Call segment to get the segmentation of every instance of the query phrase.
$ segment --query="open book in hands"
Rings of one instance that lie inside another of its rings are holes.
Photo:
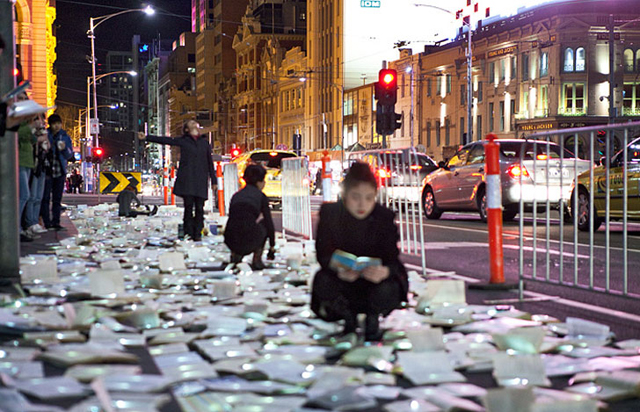
[[[367,257],[358,257],[350,253],[338,249],[333,254],[329,263],[329,267],[334,270],[353,270],[359,272],[370,266],[381,266],[383,261],[379,258]]]

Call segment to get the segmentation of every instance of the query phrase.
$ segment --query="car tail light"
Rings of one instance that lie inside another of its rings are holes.
[[[413,165],[409,167],[412,168],[410,169],[415,171],[417,170],[421,170],[422,168],[422,166],[420,165]]]
[[[538,155],[537,156],[537,160],[547,160],[548,158],[549,157],[545,154],[540,154]]]
[[[523,166],[522,167],[519,165],[515,164],[513,165],[512,165],[508,168],[507,173],[510,177],[515,178],[519,178],[521,175],[525,177],[529,177],[529,173],[527,169]]]
[[[385,169],[381,168],[377,170],[377,173],[378,177],[382,179],[386,179],[391,177],[391,173]]]

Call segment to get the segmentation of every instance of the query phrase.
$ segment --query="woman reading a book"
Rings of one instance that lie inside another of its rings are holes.
[[[405,268],[399,259],[397,244],[399,236],[392,211],[376,203],[377,183],[375,176],[367,164],[359,162],[352,165],[343,182],[343,200],[335,203],[324,204],[320,211],[316,244],[317,257],[321,268],[314,278],[312,289],[311,309],[321,318],[327,321],[345,320],[344,333],[356,332],[358,313],[366,313],[365,340],[380,340],[379,316],[386,316],[407,299],[408,280]]]

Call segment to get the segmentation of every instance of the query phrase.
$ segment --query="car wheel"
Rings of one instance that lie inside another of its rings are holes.
[[[590,229],[590,196],[587,190],[581,187],[578,192],[578,226],[579,230],[588,232]],[[597,212],[594,205],[594,232],[598,229],[602,223],[602,219],[597,216]]]
[[[512,221],[518,213],[518,211],[517,210],[513,210],[505,209],[502,214],[503,218],[503,221]]]
[[[426,187],[423,196],[423,207],[425,215],[428,219],[439,219],[443,212],[443,211],[438,208],[433,191],[430,187]]]
[[[479,191],[477,199],[478,205],[478,210],[481,221],[486,223],[487,221],[487,212],[486,207],[487,205],[486,190],[483,188],[479,190]]]

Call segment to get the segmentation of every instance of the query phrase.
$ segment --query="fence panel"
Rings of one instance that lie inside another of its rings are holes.
[[[299,157],[294,158],[286,158],[282,159],[282,231],[285,236],[287,231],[294,233],[310,240],[312,239],[312,224],[311,213],[309,167],[307,158]]]
[[[421,163],[418,152],[413,148],[398,150],[384,150],[379,152],[379,167],[375,171],[379,181],[379,203],[397,212],[401,253],[416,255],[421,256],[423,272],[426,272],[426,256],[423,217]]]
[[[640,281],[629,278],[629,266],[640,266],[640,247],[629,247],[629,229],[636,232],[640,227],[631,221],[640,221],[640,137],[640,121],[614,125],[556,130],[533,134],[523,141],[518,154],[520,170],[519,189],[519,260],[520,294],[522,299],[524,280],[555,284],[636,298],[640,298]],[[598,230],[603,225],[605,230]]]
[[[229,207],[232,196],[239,190],[239,186],[238,165],[235,163],[229,163],[224,165],[223,171],[224,189],[224,194],[225,214],[227,215],[229,211]]]

